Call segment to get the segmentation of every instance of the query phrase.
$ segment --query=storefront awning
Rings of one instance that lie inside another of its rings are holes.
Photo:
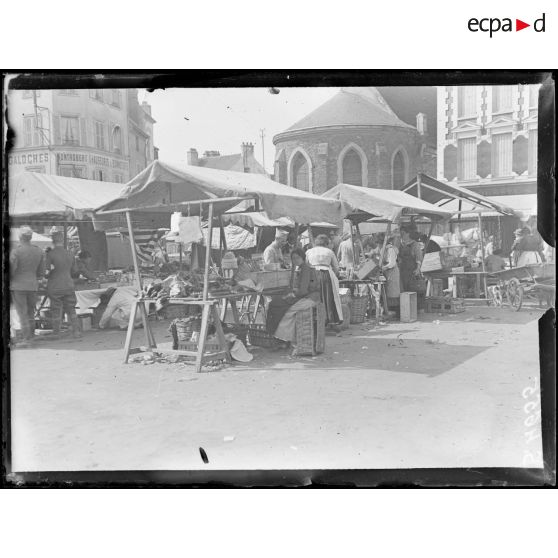
[[[34,221],[55,222],[61,222],[75,220],[81,220],[90,216],[92,212],[99,204],[108,202],[118,197],[123,187],[121,184],[28,172],[24,172],[9,178],[9,216],[13,223],[27,224]]]
[[[454,209],[453,201],[458,202],[454,205],[458,208],[461,201],[461,211],[482,211],[495,212],[500,215],[515,215],[514,211],[510,205],[499,201],[494,197],[490,198],[477,193],[456,184],[440,182],[425,174],[419,173],[416,177],[401,188],[402,191],[445,209],[449,209],[454,213],[460,209]],[[510,196],[503,196],[502,198],[507,198]]]

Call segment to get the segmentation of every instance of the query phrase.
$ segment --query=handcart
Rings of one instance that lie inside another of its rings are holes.
[[[512,268],[488,274],[489,283],[488,290],[488,303],[497,306],[502,306],[506,301],[512,310],[519,311],[525,299],[538,300],[540,306],[553,306],[555,302],[555,270],[554,263],[542,263]]]

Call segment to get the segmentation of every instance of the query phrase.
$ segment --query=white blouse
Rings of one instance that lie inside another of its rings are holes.
[[[306,254],[306,259],[309,264],[313,266],[326,266],[331,267],[336,274],[338,273],[339,267],[337,258],[332,250],[326,247],[321,246],[317,246],[308,250]]]

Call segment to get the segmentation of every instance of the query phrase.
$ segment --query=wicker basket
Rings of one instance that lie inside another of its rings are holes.
[[[366,295],[361,295],[357,296],[353,296],[350,303],[350,310],[351,314],[350,323],[352,324],[356,324],[364,322],[366,317],[366,313],[368,308],[369,297]]]
[[[309,355],[313,356],[324,352],[325,348],[325,306],[321,303],[306,310],[301,310],[296,313],[295,324],[296,346],[296,355]]]
[[[274,337],[274,336],[267,332],[266,326],[262,324],[250,324],[248,327],[248,340],[251,345],[260,347],[265,348],[274,348],[280,345],[280,341]]]
[[[198,342],[190,341],[186,342],[178,342],[178,350],[190,351],[197,352],[199,347]],[[222,350],[218,343],[210,343],[206,342],[204,349],[204,353],[213,353],[218,352]]]
[[[176,335],[178,342],[185,342],[190,341],[193,333],[201,331],[201,317],[197,316],[183,319],[178,319],[174,320],[171,326],[176,331]]]

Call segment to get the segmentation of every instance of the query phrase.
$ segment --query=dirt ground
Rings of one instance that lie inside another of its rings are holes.
[[[33,348],[13,349],[11,356],[12,424],[13,471],[176,469],[406,468],[411,467],[541,467],[538,340],[538,320],[543,310],[527,307],[516,313],[506,308],[468,307],[464,313],[453,315],[421,314],[417,323],[356,324],[339,336],[327,336],[324,355],[293,359],[285,352],[274,353],[254,348],[255,359],[248,365],[235,364],[226,368],[196,374],[190,364],[121,364],[125,331],[90,331],[80,340],[38,341]],[[154,324],[157,342],[171,343],[166,322]],[[143,331],[135,331],[136,344],[142,344]],[[198,448],[204,448],[209,462],[203,463]]]

